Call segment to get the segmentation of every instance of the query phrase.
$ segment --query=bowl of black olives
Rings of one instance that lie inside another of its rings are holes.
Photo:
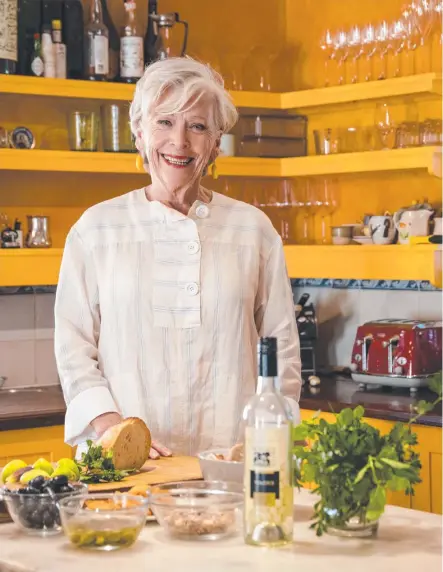
[[[69,482],[65,475],[60,475],[49,479],[38,475],[25,486],[17,487],[4,487],[0,492],[0,497],[4,502],[13,521],[23,530],[30,534],[45,536],[56,534],[62,531],[59,509],[59,501],[70,496],[80,496],[87,495],[88,486],[79,482]]]

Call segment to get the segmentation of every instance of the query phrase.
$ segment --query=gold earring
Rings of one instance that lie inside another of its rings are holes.
[[[141,155],[137,155],[135,165],[136,163],[136,168],[139,172],[143,171],[144,164],[143,159]]]
[[[211,167],[211,174],[213,179],[216,180],[218,179],[218,174],[216,164],[216,162],[214,161]]]

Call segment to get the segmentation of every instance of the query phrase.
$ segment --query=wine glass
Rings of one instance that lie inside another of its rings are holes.
[[[358,26],[353,26],[348,34],[349,55],[347,63],[347,75],[346,73],[347,83],[357,83],[359,76],[358,71],[359,61],[364,52],[363,49],[361,31]]]
[[[435,10],[435,4],[434,0],[414,0],[411,6],[413,17],[415,21],[415,26],[419,32],[418,39],[418,43],[415,56],[415,73],[425,73],[431,70],[431,44],[430,39],[432,30],[435,24],[436,15]]]
[[[310,239],[314,244],[316,243],[315,220],[317,215],[319,211],[322,206],[322,199],[318,192],[317,183],[316,179],[308,179],[306,183],[306,196],[305,205],[308,212],[308,223],[310,228],[308,230],[308,235]]]
[[[346,62],[349,55],[348,41],[346,32],[343,30],[339,30],[336,34],[333,39],[335,48],[335,56],[337,63],[338,81],[338,85],[344,85],[346,81]]]
[[[442,54],[443,50],[442,39],[442,22],[443,2],[437,2],[434,7],[435,17],[435,22],[432,39],[432,51],[431,60],[432,70],[438,73],[442,73]]]
[[[377,80],[386,79],[386,72],[387,68],[386,64],[389,40],[389,27],[386,21],[382,21],[375,29],[375,39],[376,45],[373,60],[373,78]]]
[[[402,20],[406,33],[405,49],[402,54],[402,63],[403,75],[413,75],[415,72],[415,52],[420,42],[419,33],[416,23],[416,15],[412,6],[406,6],[408,5],[402,7]]]
[[[320,205],[319,212],[321,215],[321,237],[320,244],[328,244],[331,242],[328,231],[332,224],[332,216],[338,208],[338,194],[337,181],[331,178],[326,178],[326,177],[319,180],[317,185],[317,189]],[[329,227],[327,224],[327,218],[329,218]]]
[[[394,149],[396,146],[397,125],[393,117],[392,107],[385,103],[380,103],[376,105],[375,116],[375,126],[378,133],[382,149]]]
[[[290,244],[295,242],[294,219],[294,207],[296,203],[293,182],[289,179],[284,179],[276,185],[276,199],[275,203],[279,225],[278,230],[284,244]]]
[[[333,83],[331,79],[334,65],[336,63],[335,54],[335,48],[333,39],[331,31],[327,29],[322,36],[320,42],[320,47],[323,52],[324,64],[324,83],[325,87],[329,86]]]
[[[360,60],[359,73],[359,81],[370,81],[373,79],[372,68],[372,62],[376,47],[375,34],[375,30],[373,24],[369,24],[364,26],[361,33],[362,47],[363,52]]]
[[[401,56],[404,49],[407,37],[407,32],[403,20],[396,20],[389,25],[389,40],[387,60],[387,77],[390,78],[400,77],[402,74],[402,69]]]

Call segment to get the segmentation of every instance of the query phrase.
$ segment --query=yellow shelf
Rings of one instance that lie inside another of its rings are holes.
[[[368,100],[407,96],[407,95],[424,96],[441,95],[442,91],[441,82],[441,75],[433,73],[417,75],[394,79],[356,84],[283,93],[256,92],[236,91],[231,92],[235,103],[238,107],[270,109],[303,109]],[[133,98],[134,86],[125,84],[76,80],[71,80],[0,75],[0,93],[49,97],[56,97],[82,99],[129,101]]]
[[[393,97],[402,97],[410,95],[423,96],[442,95],[442,75],[434,73],[427,73],[418,75],[386,80],[361,83],[285,93],[280,94],[280,109],[302,109],[349,103],[359,101],[382,99]]]
[[[289,276],[296,278],[316,278],[398,280],[428,280],[433,284],[441,288],[441,247],[433,245],[405,246],[394,245],[384,246],[373,245],[343,246],[304,246],[294,245],[284,247]],[[55,285],[58,280],[59,270],[63,249],[53,248],[46,250],[36,250],[26,249],[10,251],[0,250],[0,286]]]
[[[416,246],[390,245],[303,246],[296,245],[285,246],[285,255],[289,276],[299,278],[371,279],[376,280],[427,280],[438,287],[442,286],[441,265],[441,247],[429,244]]]
[[[412,171],[423,170],[441,178],[441,147],[420,147],[387,151],[374,151],[357,153],[280,159],[269,159],[234,157],[222,157],[217,160],[217,172],[223,176],[268,177],[292,177],[391,171]],[[0,170],[25,171],[101,173],[130,174],[142,174],[135,168],[135,154],[129,153],[114,154],[114,153],[31,150],[0,149]]]
[[[411,171],[424,170],[433,175],[441,178],[441,147],[418,147],[413,148],[336,154],[324,156],[313,156],[282,159],[281,177],[288,177],[345,174],[372,172],[403,171]]]

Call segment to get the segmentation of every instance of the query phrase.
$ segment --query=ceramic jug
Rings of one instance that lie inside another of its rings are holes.
[[[398,240],[399,244],[409,244],[411,236],[428,236],[430,221],[434,211],[430,205],[426,203],[422,204],[416,203],[409,207],[402,208],[394,214],[394,221],[395,227],[398,231]]]
[[[368,224],[374,245],[375,244],[385,245],[394,243],[395,233],[395,229],[393,219],[391,215],[387,212],[382,216],[371,216]]]

